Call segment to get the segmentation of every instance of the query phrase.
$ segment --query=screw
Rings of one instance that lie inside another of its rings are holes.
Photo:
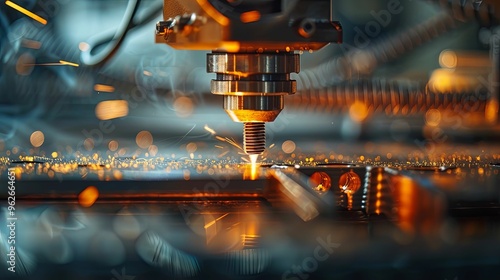
[[[266,136],[265,131],[265,122],[245,122],[243,131],[244,141],[244,152],[249,155],[260,155],[265,149]]]

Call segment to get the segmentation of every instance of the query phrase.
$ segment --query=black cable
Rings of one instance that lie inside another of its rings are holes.
[[[133,21],[138,9],[141,0],[129,0],[124,16],[119,26],[115,31],[98,34],[88,39],[89,49],[81,53],[81,60],[84,64],[94,66],[101,66],[110,60],[118,50],[125,38],[128,31],[137,26],[151,19],[153,15],[157,13],[157,9],[151,9],[150,13],[139,21]],[[96,54],[96,50],[105,44],[105,48]]]

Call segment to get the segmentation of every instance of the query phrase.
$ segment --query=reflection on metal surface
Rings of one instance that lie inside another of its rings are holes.
[[[151,231],[149,231],[142,234],[136,242],[136,251],[143,260],[150,265],[161,270],[165,274],[176,279],[196,277],[200,271],[200,266],[196,258],[175,248],[156,233]]]
[[[398,224],[402,230],[412,233],[431,234],[436,233],[440,228],[443,223],[443,218],[445,214],[446,203],[442,195],[436,190],[429,189],[418,185],[416,181],[408,177],[402,176],[397,176],[393,178],[395,184],[392,190],[394,195],[395,209],[394,209]]]
[[[332,184],[330,176],[324,172],[316,172],[311,175],[309,179],[309,183],[312,189],[321,194],[326,192],[330,189]]]
[[[306,191],[306,189],[295,181],[284,172],[278,169],[271,169],[270,174],[280,183],[279,188],[284,195],[290,200],[291,206],[299,217],[305,221],[308,221],[315,218],[319,213],[319,211],[312,195]]]
[[[267,249],[257,248],[255,249],[247,249],[243,250],[231,251],[224,253],[224,257],[225,267],[224,266],[225,274],[235,277],[236,276],[245,276],[258,275],[265,271],[268,268],[272,261],[272,259]]]
[[[24,8],[50,20],[44,26],[5,5],[0,14],[0,178],[16,179],[16,270],[35,278],[56,279],[76,274],[83,279],[133,278],[140,279],[275,279],[284,278],[311,279],[392,278],[407,274],[411,278],[463,278],[463,274],[492,279],[498,274],[500,188],[500,158],[498,112],[500,48],[497,1],[430,1],[442,4],[442,9],[415,1],[246,0],[98,1],[22,1]],[[13,275],[6,268],[12,231],[5,226],[0,231],[0,279]],[[92,67],[84,57],[119,42],[108,57]],[[335,19],[342,18],[347,31],[344,45],[332,45],[312,54],[330,42],[341,42],[342,29]],[[158,19],[156,40],[176,48],[153,44],[147,33]],[[233,120],[244,122],[244,135],[220,109],[221,101]],[[13,215],[4,210],[1,220],[8,223]],[[208,49],[211,54],[192,52],[191,49]],[[0,196],[6,202],[11,189]]]
[[[354,172],[350,171],[345,173],[340,176],[339,181],[339,188],[345,193],[355,194],[361,185],[361,181],[358,175]]]

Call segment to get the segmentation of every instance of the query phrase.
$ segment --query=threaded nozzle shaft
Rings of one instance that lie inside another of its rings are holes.
[[[255,123],[245,122],[244,124],[243,133],[244,139],[243,143],[244,145],[244,152],[249,155],[259,155],[265,150],[266,138],[265,127],[265,123],[261,122],[253,122]]]

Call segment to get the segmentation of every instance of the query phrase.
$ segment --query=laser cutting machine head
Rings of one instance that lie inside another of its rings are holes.
[[[342,43],[342,29],[340,24],[332,19],[332,3],[328,0],[307,1],[302,0],[164,0],[164,21],[158,22],[156,28],[156,43],[165,43],[176,49],[199,50],[212,50],[207,56],[207,72],[216,73],[216,79],[211,81],[211,92],[224,97],[224,108],[234,122],[244,122],[244,151],[255,158],[265,150],[265,122],[273,122],[284,107],[284,96],[296,93],[296,82],[290,79],[290,73],[298,73],[300,69],[300,58],[298,53],[317,50],[332,42]]]

